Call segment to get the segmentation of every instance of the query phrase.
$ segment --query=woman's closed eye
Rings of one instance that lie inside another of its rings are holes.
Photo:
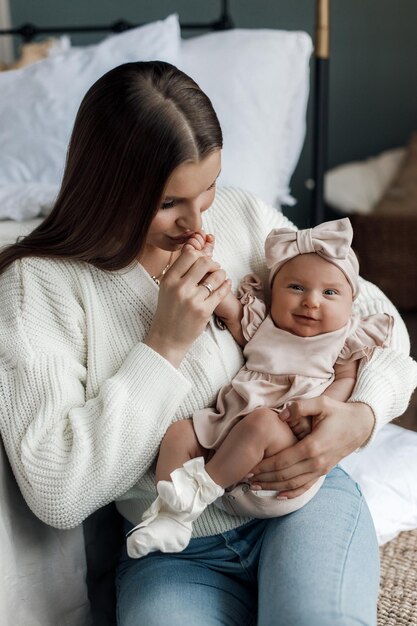
[[[169,209],[173,208],[177,205],[180,200],[181,199],[175,198],[166,198],[164,201],[160,206],[161,209]],[[211,191],[216,186],[217,178],[207,189],[206,191]]]
[[[163,202],[160,207],[162,209],[169,209],[174,207],[175,205],[176,207],[177,200],[173,199],[168,199]]]

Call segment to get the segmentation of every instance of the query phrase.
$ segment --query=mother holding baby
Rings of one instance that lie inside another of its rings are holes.
[[[42,521],[58,528],[73,528],[98,509],[113,500],[130,529],[155,498],[154,464],[163,436],[172,422],[189,418],[197,411],[215,405],[218,390],[229,382],[243,364],[242,350],[229,331],[218,328],[213,312],[245,274],[255,272],[268,284],[263,242],[272,228],[293,227],[283,215],[242,190],[215,190],[221,167],[222,133],[210,100],[189,77],[165,62],[130,63],[111,70],[91,87],[80,106],[72,135],[61,189],[52,212],[34,232],[0,253],[1,433],[11,466],[28,505]],[[337,465],[341,458],[370,442],[377,428],[404,412],[416,380],[406,329],[395,309],[376,287],[361,280],[361,292],[353,306],[360,317],[386,311],[396,319],[390,349],[375,349],[370,360],[360,365],[355,386],[347,403],[322,396],[297,403],[298,416],[316,416],[317,425],[305,438],[261,462],[253,479],[263,489],[284,492],[290,499],[302,494],[325,473],[324,485],[305,507],[284,517],[257,520],[232,515],[210,505],[195,522],[192,541],[178,555],[154,552],[137,561],[123,555],[117,573],[118,625],[248,624],[291,626],[375,625],[379,574],[378,549],[372,520],[359,488]],[[211,255],[212,238],[206,236],[203,253],[183,244],[203,229],[215,235],[215,252]]]

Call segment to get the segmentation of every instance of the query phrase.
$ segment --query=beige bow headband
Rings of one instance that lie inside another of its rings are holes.
[[[270,272],[269,280],[271,285],[276,274],[283,265],[292,258],[301,254],[316,253],[324,259],[334,264],[344,273],[352,288],[354,298],[358,295],[359,289],[358,283],[359,265],[357,258],[351,247],[353,232],[349,218],[344,218],[337,220],[326,222],[313,228],[297,231],[287,228],[274,229],[270,232],[265,243],[266,262]]]

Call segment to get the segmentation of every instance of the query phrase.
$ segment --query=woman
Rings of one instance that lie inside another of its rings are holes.
[[[191,416],[195,410],[213,405],[219,388],[231,379],[242,364],[241,350],[229,333],[216,327],[212,313],[231,288],[244,274],[255,272],[266,278],[262,243],[270,229],[289,223],[283,216],[243,191],[214,192],[221,165],[222,133],[210,102],[193,81],[167,63],[130,63],[112,70],[93,85],[82,102],[73,131],[61,190],[52,213],[32,234],[0,254],[0,290],[7,295],[0,304],[0,334],[3,353],[1,431],[8,456],[23,495],[34,513],[47,524],[65,529],[79,524],[93,511],[115,499],[129,529],[154,499],[153,465],[162,436],[171,422]],[[415,383],[415,366],[407,356],[408,336],[394,308],[384,299],[382,309],[397,316],[393,350],[381,350],[358,372],[358,381],[349,404],[319,398],[300,403],[300,413],[322,417],[312,434],[289,449],[262,462],[255,481],[265,489],[278,489],[299,496],[324,473],[329,473],[319,494],[310,504],[294,514],[274,520],[247,520],[209,507],[195,524],[195,537],[185,551],[175,556],[156,553],[138,561],[122,558],[118,574],[118,623],[123,626],[135,624],[291,624],[374,624],[378,582],[378,549],[370,515],[358,488],[341,469],[330,469],[343,457],[368,441],[377,422],[382,423],[403,412]],[[216,260],[191,250],[179,255],[184,242],[203,227],[216,236]],[[365,282],[357,305],[361,315],[375,312],[383,295]]]

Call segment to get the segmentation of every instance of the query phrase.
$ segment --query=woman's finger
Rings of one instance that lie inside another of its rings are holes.
[[[217,289],[227,276],[224,271],[220,266],[220,264],[215,261],[209,256],[202,254],[181,278],[187,286],[195,286],[204,281],[213,284],[214,288]]]
[[[217,307],[219,303],[223,300],[230,291],[232,283],[230,279],[225,279],[221,285],[211,294],[210,299],[210,303],[212,307],[212,312]]]
[[[292,490],[284,491],[280,491],[279,496],[280,497],[286,497],[289,499],[291,499],[301,495],[309,489],[316,483],[317,479],[318,478],[314,478],[314,479],[304,484],[300,487],[296,489]]]
[[[305,474],[302,474],[291,480],[284,483],[280,482],[258,481],[251,486],[251,490],[255,491],[262,490],[274,490],[279,492],[280,496],[285,497],[295,497],[294,494],[298,495],[308,489],[319,477],[309,473]]]
[[[252,470],[253,476],[251,479],[252,484],[267,483],[272,483],[279,484],[280,488],[291,488],[290,481],[299,476],[308,473],[312,473],[310,464],[308,460],[306,460],[280,471],[270,471],[258,472],[256,468]]]
[[[201,292],[205,300],[209,298],[214,295],[217,290],[222,286],[226,279],[226,275],[224,270],[220,269],[208,274],[203,277],[203,279],[197,284],[201,288]]]
[[[166,273],[164,279],[164,284],[177,284],[178,280],[183,278],[187,280],[192,284],[197,285],[205,275],[219,269],[220,265],[208,255],[204,254],[201,250],[196,250],[192,245],[185,245],[184,250],[175,261]]]
[[[282,472],[285,470],[310,459],[314,455],[314,451],[309,444],[308,437],[307,437],[288,448],[287,448],[273,456],[266,457],[251,471],[255,474],[260,474],[268,472]]]

